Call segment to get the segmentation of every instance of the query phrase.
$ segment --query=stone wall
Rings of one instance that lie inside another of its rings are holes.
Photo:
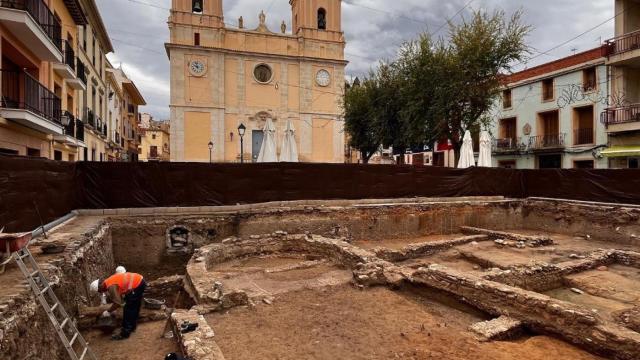
[[[62,304],[73,318],[78,314],[78,305],[94,303],[100,300],[96,295],[90,296],[88,292],[88,284],[93,280],[114,270],[114,263],[111,248],[111,232],[108,224],[100,220],[93,225],[89,231],[75,234],[60,234],[72,238],[65,252],[48,261],[40,266]],[[8,297],[5,303],[0,304],[0,359],[63,359],[68,357],[46,314],[31,292],[30,288],[25,287],[24,291]]]

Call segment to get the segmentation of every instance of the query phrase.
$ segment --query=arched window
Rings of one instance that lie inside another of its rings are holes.
[[[204,0],[192,0],[192,11],[195,13],[202,13],[203,11],[203,4]]]
[[[326,10],[322,8],[321,7],[318,11],[317,16],[318,25],[318,29],[322,30],[326,30],[326,25],[327,21],[326,20]]]

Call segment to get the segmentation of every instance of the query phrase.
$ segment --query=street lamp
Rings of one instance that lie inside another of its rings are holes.
[[[241,123],[238,128],[238,133],[240,137],[240,142],[241,150],[240,148],[241,155],[240,153],[241,158],[240,161],[242,165],[244,162],[243,140],[244,134],[245,136],[246,127],[245,125]]]
[[[214,145],[212,141],[211,140],[208,144],[209,152],[209,163],[212,163],[212,153],[213,147]]]

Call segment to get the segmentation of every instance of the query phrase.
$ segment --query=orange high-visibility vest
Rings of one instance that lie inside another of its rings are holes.
[[[118,291],[121,296],[126,294],[139,286],[143,280],[143,276],[139,274],[135,273],[130,273],[126,272],[128,273],[115,274],[105,280],[103,284],[107,289],[112,286],[116,285],[118,287]]]

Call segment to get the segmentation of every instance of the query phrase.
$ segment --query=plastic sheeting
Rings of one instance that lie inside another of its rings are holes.
[[[520,170],[485,168],[453,169],[449,168],[384,165],[279,163],[255,164],[147,163],[109,163],[89,162],[67,163],[38,159],[0,156],[0,227],[5,226],[7,232],[30,231],[41,225],[33,203],[38,205],[45,224],[77,209],[234,205],[238,203],[251,203],[298,200],[387,198],[414,197],[499,196],[522,198],[531,196],[604,202],[640,204],[640,170]]]

